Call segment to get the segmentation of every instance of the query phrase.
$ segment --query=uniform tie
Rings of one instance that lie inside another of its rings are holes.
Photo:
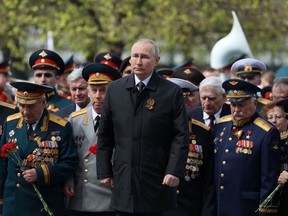
[[[28,123],[29,127],[27,131],[27,136],[30,137],[28,136],[33,136],[33,132],[34,132],[32,124],[33,126],[34,123],[31,124],[29,124]]]
[[[140,92],[144,91],[143,90],[146,86],[141,80],[137,85],[138,91]]]
[[[95,133],[96,132],[99,126],[100,121],[100,117],[98,114],[95,118],[96,124],[95,122],[94,128]]]
[[[214,125],[215,116],[214,115],[210,115],[209,117],[210,121],[208,126],[211,128],[211,131],[215,130],[214,129],[215,123]]]

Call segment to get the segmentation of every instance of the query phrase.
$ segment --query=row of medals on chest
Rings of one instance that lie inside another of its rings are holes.
[[[199,169],[202,164],[203,166],[203,150],[202,146],[197,144],[196,137],[196,135],[190,135],[190,140],[189,151],[186,163],[185,171],[185,175],[184,177],[185,181],[189,181],[192,179],[196,179],[199,175]]]

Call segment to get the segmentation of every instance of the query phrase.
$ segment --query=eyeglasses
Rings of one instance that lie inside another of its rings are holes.
[[[267,119],[270,120],[271,120],[275,118],[277,120],[279,120],[285,117],[285,115],[276,115],[272,116],[268,116]]]

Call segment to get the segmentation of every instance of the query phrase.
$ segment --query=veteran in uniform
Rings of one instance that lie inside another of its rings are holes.
[[[17,89],[16,95],[16,99],[20,112],[7,117],[7,121],[4,126],[4,131],[1,142],[1,147],[6,143],[16,143],[18,147],[17,153],[23,162],[23,170],[18,166],[13,159],[9,158],[5,160],[0,157],[0,185],[1,199],[3,196],[3,216],[40,216],[49,215],[43,210],[43,206],[32,185],[35,184],[49,207],[55,216],[64,216],[64,197],[63,188],[65,180],[72,174],[76,167],[78,162],[77,152],[75,146],[73,138],[71,134],[72,129],[70,123],[63,119],[48,112],[45,106],[45,91],[49,91],[51,87],[44,86],[26,82],[16,82],[10,84]]]
[[[69,120],[71,123],[73,129],[74,139],[77,147],[79,158],[80,158],[77,170],[75,171],[74,175],[69,178],[65,185],[65,194],[69,197],[68,202],[69,216],[75,216],[79,215],[86,216],[97,215],[106,216],[115,215],[114,211],[110,208],[111,197],[112,193],[111,188],[105,185],[101,184],[97,178],[96,165],[96,151],[91,152],[91,148],[97,148],[97,142],[98,138],[97,134],[102,108],[103,103],[108,85],[112,81],[121,78],[121,74],[114,68],[104,64],[94,63],[83,68],[82,75],[84,79],[88,82],[88,94],[93,105],[72,113]]]
[[[58,95],[56,88],[56,84],[57,80],[61,74],[63,74],[65,67],[65,65],[61,57],[55,52],[45,49],[35,51],[29,58],[29,63],[33,71],[33,75],[35,83],[41,85],[47,85],[52,87],[53,89],[46,93],[47,103],[47,108],[50,112],[54,113],[58,111],[68,105],[73,104],[73,101],[69,100]]]
[[[236,76],[242,80],[249,82],[257,86],[260,86],[261,82],[261,74],[267,71],[266,65],[261,61],[256,59],[250,58],[245,58],[240,60],[239,60],[234,63],[231,68],[231,72],[235,74],[236,74]],[[257,97],[258,104],[257,105],[257,111],[261,111],[262,107],[266,105],[272,101],[270,100],[262,97],[262,93],[261,95],[262,90],[260,89],[259,88],[259,93],[257,93],[259,97]]]
[[[185,169],[184,178],[181,179],[176,191],[177,195],[177,207],[170,211],[163,213],[162,216],[212,216],[216,213],[214,181],[213,168],[214,170],[213,163],[214,163],[213,156],[213,145],[210,127],[195,119],[189,119],[188,123],[189,133],[189,152],[187,158]],[[190,92],[199,89],[195,85],[188,81],[176,78],[168,78],[168,80],[180,86],[183,92],[184,101],[187,96],[189,96]]]
[[[213,135],[214,139],[215,184],[217,204],[217,216],[232,216],[275,215],[278,207],[272,204],[269,208],[261,208],[256,212],[259,206],[274,189],[277,185],[277,180],[280,172],[279,149],[280,136],[278,129],[261,117],[256,110],[257,103],[256,94],[259,90],[257,86],[245,81],[237,79],[231,79],[225,81],[222,85],[226,92],[228,101],[230,101],[231,115],[225,116],[221,118],[217,121]]]

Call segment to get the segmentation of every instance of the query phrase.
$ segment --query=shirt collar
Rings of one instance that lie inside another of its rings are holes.
[[[151,73],[151,75],[142,81],[145,85],[146,87],[148,85],[148,81],[149,82],[152,75]],[[135,86],[141,81],[134,73],[135,82]]]

